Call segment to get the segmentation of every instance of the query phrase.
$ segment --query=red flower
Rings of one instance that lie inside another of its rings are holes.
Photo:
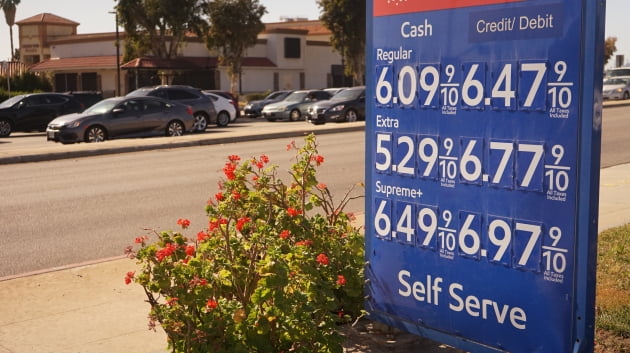
[[[179,299],[177,297],[174,297],[167,299],[166,304],[170,306],[172,306],[176,305]]]
[[[239,231],[241,231],[246,224],[250,221],[250,218],[246,217],[243,217],[237,220],[236,229]]]
[[[197,233],[197,240],[199,241],[203,241],[209,237],[210,236],[206,233],[202,231],[201,231]]]
[[[234,200],[239,200],[241,197],[240,193],[238,191],[234,190],[233,192],[232,190],[232,196]]]
[[[322,253],[321,253],[317,256],[316,261],[319,263],[323,265],[328,265],[329,263],[329,259],[326,254]]]
[[[344,276],[342,275],[338,275],[337,281],[337,285],[342,286],[344,286],[346,284],[346,280]]]
[[[318,183],[316,187],[321,190],[323,190],[327,188],[327,185],[323,183]]]
[[[126,275],[124,280],[127,285],[131,283],[135,275],[135,271],[128,271]]]
[[[215,199],[218,201],[222,201],[224,200],[224,196],[222,192],[217,192],[219,193],[215,194]]]
[[[254,181],[254,182],[258,181],[259,177],[258,175],[253,175],[252,177],[252,181]]]
[[[148,236],[144,235],[146,236],[136,237],[135,239],[135,243],[140,244],[144,244],[144,243],[148,238]]]
[[[195,254],[195,247],[192,245],[188,245],[185,250],[186,254],[189,256],[194,256]]]
[[[301,214],[302,212],[301,210],[295,209],[291,207],[287,208],[287,213],[291,216],[293,217]]]
[[[234,180],[236,177],[235,173],[234,172],[236,169],[236,164],[228,162],[227,162],[224,167],[223,170],[226,177],[230,180]]]
[[[218,305],[217,301],[213,300],[214,299],[209,299],[207,302],[207,307],[211,309],[215,309]]]
[[[178,225],[182,226],[183,229],[185,229],[189,227],[190,225],[190,221],[188,219],[184,219],[180,218],[177,222]]]
[[[311,161],[314,161],[318,166],[322,164],[324,161],[324,157],[320,155],[316,155],[311,157]]]
[[[156,256],[157,260],[161,262],[166,257],[170,256],[175,252],[176,248],[174,244],[170,243],[167,246],[161,249],[156,252]]]
[[[291,234],[290,231],[286,230],[284,230],[280,233],[279,237],[282,239],[286,239],[289,238]]]
[[[269,162],[269,157],[266,155],[261,155],[260,157],[260,161],[261,161],[266,164],[267,163]]]
[[[295,147],[296,147],[295,142],[293,139],[288,145],[287,143],[287,149],[286,147],[287,151],[288,151]]]
[[[296,242],[295,246],[311,246],[313,244],[312,240],[303,240],[305,241],[300,241]]]
[[[240,161],[241,158],[237,155],[230,155],[229,157],[228,155],[228,160],[232,162],[233,163],[239,161]]]

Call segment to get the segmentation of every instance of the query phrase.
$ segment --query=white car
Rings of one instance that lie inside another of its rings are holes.
[[[606,99],[624,99],[622,100],[630,99],[630,76],[619,76],[615,77],[610,77],[604,80],[603,85],[603,98]]]
[[[216,110],[217,114],[217,121],[223,115],[227,114],[229,117],[229,121],[232,122],[237,118],[236,110],[234,106],[230,100],[217,94],[206,91],[203,91],[204,94],[211,98]]]

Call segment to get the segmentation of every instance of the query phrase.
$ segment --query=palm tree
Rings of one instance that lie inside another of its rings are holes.
[[[16,7],[20,2],[20,0],[0,0],[0,5],[5,15],[6,22],[9,27],[10,38],[11,52],[11,56],[14,56],[13,33],[12,28],[15,23]],[[9,59],[12,60],[12,57]]]

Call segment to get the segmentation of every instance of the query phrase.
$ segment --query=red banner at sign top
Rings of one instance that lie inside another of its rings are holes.
[[[468,7],[497,4],[504,4],[525,1],[523,0],[374,0],[374,16],[382,16],[420,12]]]

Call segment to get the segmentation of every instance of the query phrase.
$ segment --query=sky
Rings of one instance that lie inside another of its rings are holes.
[[[17,7],[16,20],[17,21],[45,12],[51,13],[79,23],[78,34],[109,32],[115,32],[114,15],[107,12],[114,10],[115,0],[63,0],[59,1],[43,0],[22,0]],[[617,51],[614,55],[621,54],[625,56],[626,62],[630,63],[630,26],[628,22],[628,15],[630,11],[630,0],[607,0],[605,37],[617,37]],[[282,17],[300,17],[312,20],[319,18],[319,8],[315,0],[259,0],[267,9],[268,13],[263,17],[263,22],[275,22],[280,21]],[[10,58],[9,29],[2,12],[0,16],[0,61],[6,60]],[[18,28],[14,25],[14,46],[18,47]],[[614,57],[607,66],[611,67],[614,61]]]

